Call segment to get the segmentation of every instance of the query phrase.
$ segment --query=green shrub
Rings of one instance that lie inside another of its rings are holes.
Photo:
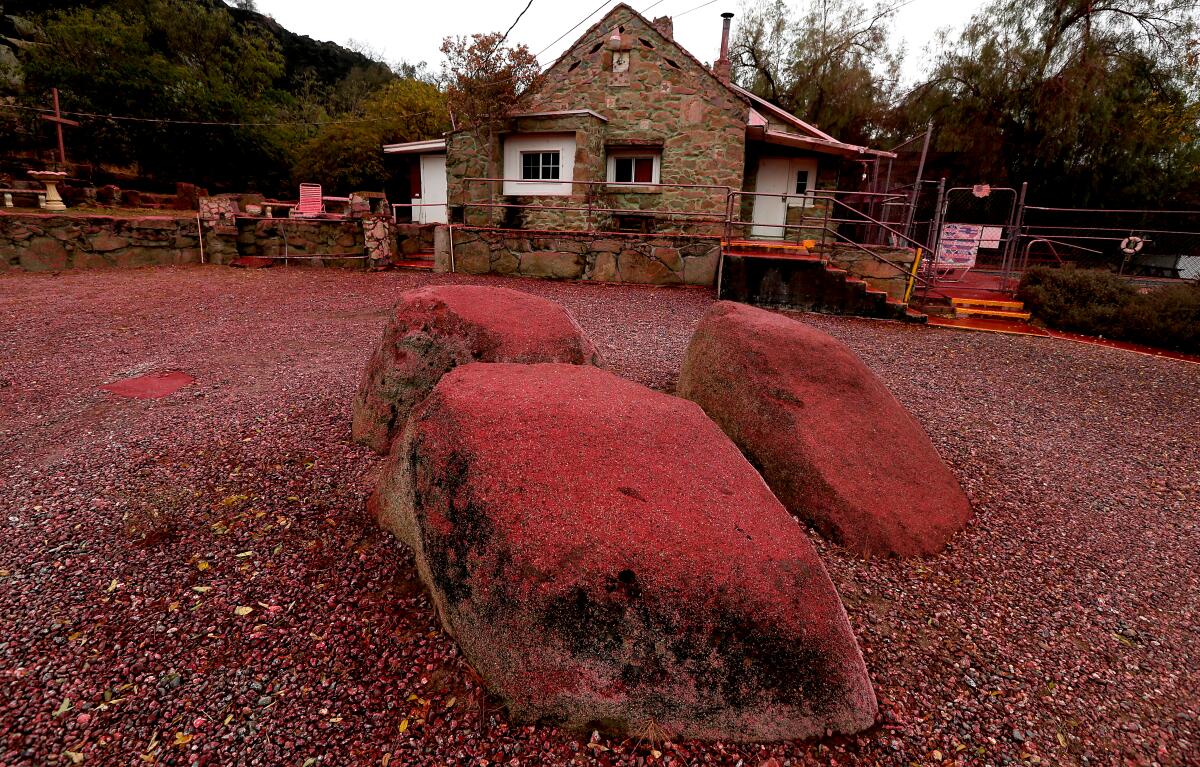
[[[1094,270],[1035,268],[1024,274],[1017,295],[1032,313],[1051,327],[1091,335],[1196,353],[1200,353],[1200,284],[1177,285],[1142,293],[1130,282],[1110,272]]]
[[[1200,353],[1200,284],[1179,285],[1153,290],[1146,294],[1137,296],[1122,312],[1121,325],[1126,339],[1144,344],[1169,348],[1192,353]]]

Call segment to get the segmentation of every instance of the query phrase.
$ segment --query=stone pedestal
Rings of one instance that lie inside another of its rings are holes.
[[[57,184],[65,179],[67,174],[63,172],[45,171],[38,171],[28,174],[33,178],[43,183],[46,187],[45,201],[41,207],[50,211],[64,211],[68,209],[57,189]]]

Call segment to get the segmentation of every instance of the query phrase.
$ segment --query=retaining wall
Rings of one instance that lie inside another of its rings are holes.
[[[562,232],[454,227],[453,246],[456,271],[471,274],[491,273],[562,279],[576,279],[639,284],[713,286],[720,252],[720,239],[662,235],[627,235],[615,233]],[[448,249],[438,249],[437,269],[448,270]]]
[[[200,263],[200,254],[197,221],[193,218],[161,216],[139,217],[90,216],[0,212],[0,270],[55,271],[70,269],[179,265]]]

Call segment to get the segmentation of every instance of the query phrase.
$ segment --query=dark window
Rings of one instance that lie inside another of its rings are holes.
[[[522,180],[560,180],[560,151],[547,151],[545,152],[525,152],[521,154],[522,164]]]
[[[808,193],[809,181],[809,170],[798,170],[796,176],[795,194],[802,195]]]
[[[649,184],[654,183],[654,157],[615,157],[614,162],[614,174],[613,183],[640,183]]]

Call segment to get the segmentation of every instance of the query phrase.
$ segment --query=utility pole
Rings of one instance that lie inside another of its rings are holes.
[[[63,126],[79,127],[80,123],[63,117],[60,109],[59,94],[57,88],[52,88],[53,115],[41,115],[42,119],[55,123],[60,168],[65,171],[67,164],[63,130]]]
[[[921,184],[931,139],[933,124],[932,120],[927,123],[923,145],[909,207],[906,219],[904,232],[905,236],[911,238],[911,230],[921,189]]]

